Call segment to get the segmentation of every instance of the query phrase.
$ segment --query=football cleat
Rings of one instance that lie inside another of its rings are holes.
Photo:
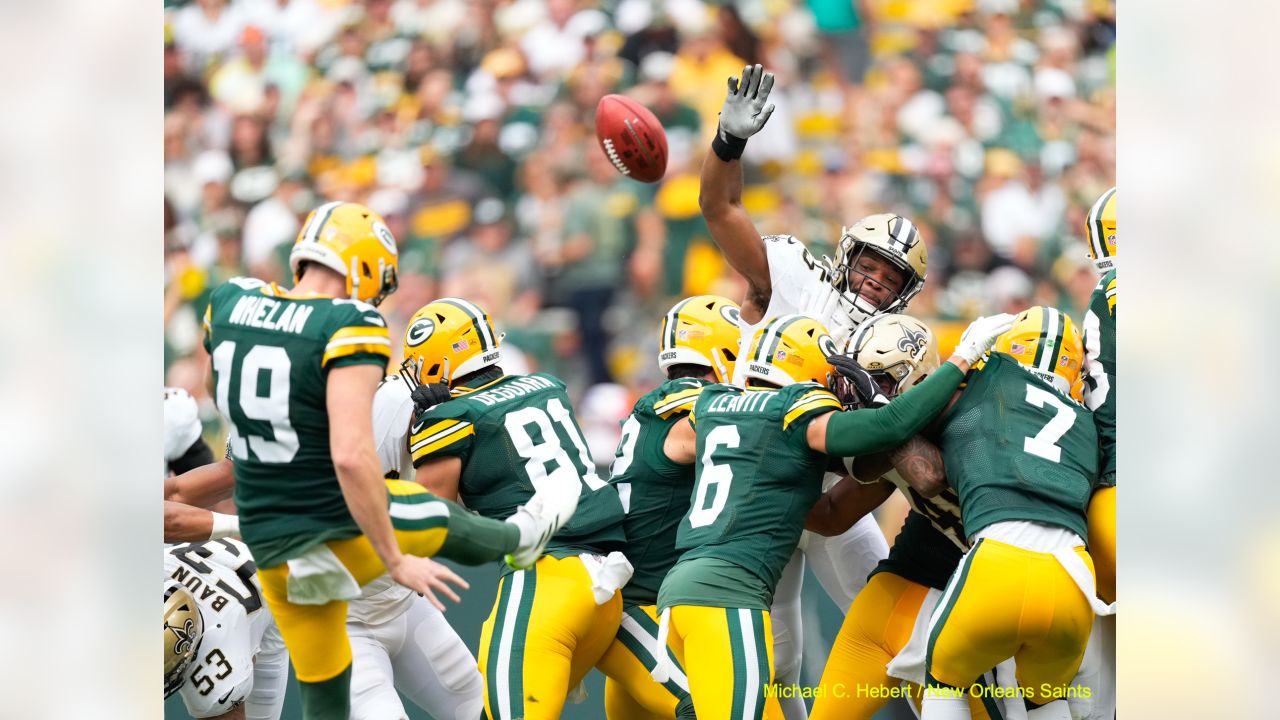
[[[424,383],[438,383],[452,384],[453,380],[499,363],[501,359],[500,346],[502,336],[496,333],[489,315],[481,308],[466,300],[458,298],[443,298],[425,305],[410,318],[405,335],[401,375],[412,389]]]
[[[718,383],[728,383],[733,375],[741,332],[738,325],[740,314],[739,306],[726,298],[714,295],[699,295],[680,301],[665,315],[660,328],[658,365],[662,371],[675,364],[692,364],[712,368]]]
[[[1082,384],[1081,369],[1084,353],[1080,334],[1067,314],[1051,307],[1034,306],[1017,315],[1012,328],[997,338],[993,350],[1010,355],[1034,374],[1052,385],[1061,392],[1079,401],[1082,396]]]
[[[1105,273],[1115,267],[1116,247],[1116,188],[1114,187],[1102,194],[1089,211],[1085,227],[1089,254],[1099,272]]]
[[[345,277],[347,294],[349,298],[377,305],[398,287],[397,273],[398,253],[395,239],[381,216],[363,205],[344,202],[329,202],[313,210],[304,222],[291,251],[289,261],[296,281],[300,279],[303,262],[313,262],[329,268]]]
[[[829,281],[842,293],[842,305],[856,325],[877,314],[903,311],[909,302],[923,287],[927,272],[927,249],[922,237],[911,221],[898,215],[886,213],[868,216],[843,229]],[[907,276],[901,291],[889,289],[889,297],[877,303],[866,297],[865,285],[869,282],[877,283],[861,267],[861,261],[869,252],[888,261]]]
[[[834,342],[820,322],[807,316],[793,314],[773,318],[756,330],[749,351],[741,361],[746,363],[745,376],[781,387],[802,382],[825,383],[832,368],[825,358],[835,354],[837,350]]]
[[[939,367],[939,358],[933,333],[925,323],[911,316],[899,314],[878,315],[862,324],[848,342],[843,354],[853,359],[868,372],[887,398],[893,399],[922,380]],[[834,390],[840,379],[836,379],[832,386]]]
[[[532,567],[543,554],[547,545],[557,531],[569,521],[576,509],[578,501],[578,489],[575,485],[574,492],[562,492],[551,490],[539,490],[507,520],[521,529],[521,539],[519,547],[506,557],[507,564],[514,569],[523,570]]]
[[[174,584],[164,590],[164,697],[169,697],[183,685],[185,672],[196,655],[203,632],[203,621],[195,599],[185,587]]]

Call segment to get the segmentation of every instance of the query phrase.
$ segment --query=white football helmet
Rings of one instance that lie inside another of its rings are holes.
[[[909,302],[923,287],[927,273],[927,248],[921,235],[912,222],[904,217],[888,213],[868,216],[843,229],[829,280],[842,295],[841,304],[855,324],[860,324],[868,318],[879,314],[903,311]],[[863,296],[866,282],[876,282],[861,269],[859,261],[869,252],[874,253],[905,273],[906,279],[900,291],[890,291],[890,297],[877,303]]]

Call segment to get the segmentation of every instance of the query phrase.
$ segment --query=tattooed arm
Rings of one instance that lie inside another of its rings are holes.
[[[894,467],[909,486],[926,498],[938,495],[947,485],[945,469],[941,453],[935,444],[917,434],[902,445],[888,452],[888,456]]]

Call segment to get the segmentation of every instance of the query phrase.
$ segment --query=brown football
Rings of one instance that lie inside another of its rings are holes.
[[[602,150],[619,172],[626,176],[644,182],[651,183],[660,180],[666,172],[668,147],[664,129],[652,112],[630,98],[615,93],[601,97],[596,110],[596,134]]]

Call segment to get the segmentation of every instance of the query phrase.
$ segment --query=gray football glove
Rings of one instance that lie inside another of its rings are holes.
[[[774,109],[774,104],[766,104],[774,82],[774,74],[764,71],[760,64],[744,67],[741,79],[734,77],[728,78],[728,92],[719,117],[719,132],[744,140],[759,132],[768,120]]]

